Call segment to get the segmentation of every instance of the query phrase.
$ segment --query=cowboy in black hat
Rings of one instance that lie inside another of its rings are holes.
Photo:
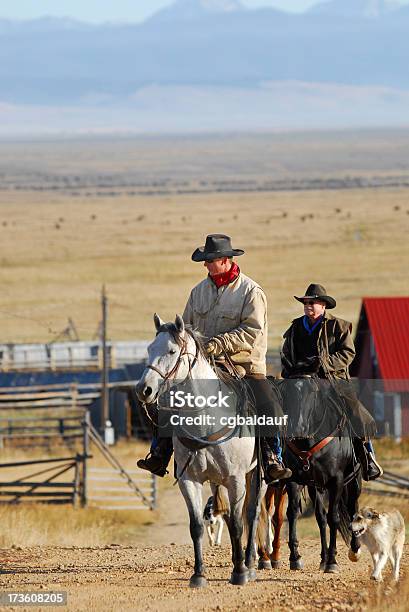
[[[350,380],[349,367],[355,356],[355,349],[352,337],[352,324],[329,313],[326,311],[336,307],[336,300],[328,295],[324,287],[318,284],[310,284],[303,297],[293,297],[304,305],[304,316],[294,319],[290,327],[285,333],[281,358],[282,362],[282,374],[283,378],[311,375],[331,381],[346,381]],[[365,467],[363,476],[368,480],[376,479],[384,472],[375,459],[374,449],[369,437],[375,430],[375,422],[369,413],[351,391],[344,398],[347,402],[352,418],[357,420],[367,439],[358,449],[360,455],[365,452],[367,461],[363,461]],[[354,441],[358,445],[365,440],[358,437]]]
[[[194,262],[203,262],[208,273],[206,278],[192,289],[183,316],[184,321],[202,334],[206,340],[206,348],[208,355],[217,360],[226,359],[245,379],[252,392],[258,413],[274,416],[282,416],[281,408],[277,406],[276,398],[266,377],[267,325],[267,310],[266,297],[260,286],[250,278],[243,274],[233,258],[244,254],[243,249],[233,249],[229,236],[222,234],[209,234],[206,239],[205,245],[196,249],[191,257]],[[266,479],[273,480],[291,477],[291,471],[282,464],[279,435],[263,438],[261,444],[265,469]],[[155,441],[147,458],[138,462],[139,467],[149,470],[161,476],[165,475],[172,452],[172,440],[167,437]]]

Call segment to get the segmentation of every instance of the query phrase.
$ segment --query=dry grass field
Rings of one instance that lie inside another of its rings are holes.
[[[409,262],[409,204],[407,188],[409,139],[408,134],[368,134],[334,135],[270,138],[199,138],[195,141],[150,139],[142,143],[136,140],[70,142],[0,143],[0,225],[1,247],[0,264],[2,342],[51,341],[72,316],[82,339],[90,339],[98,329],[100,287],[105,282],[110,300],[109,334],[112,339],[151,338],[153,311],[168,320],[183,309],[191,287],[204,277],[203,267],[190,261],[190,255],[209,232],[224,232],[233,236],[233,244],[247,251],[239,261],[241,268],[264,287],[269,301],[269,346],[277,349],[282,333],[300,309],[292,296],[303,292],[309,282],[320,282],[339,300],[338,315],[356,322],[363,295],[400,295],[408,293],[407,271]],[[384,187],[336,189],[330,179],[335,176],[339,187],[349,176],[372,181],[376,176]]]

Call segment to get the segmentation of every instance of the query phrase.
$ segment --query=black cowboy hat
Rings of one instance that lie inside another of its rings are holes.
[[[326,303],[328,309],[336,308],[336,300],[330,296],[326,295],[326,290],[322,285],[316,284],[310,284],[306,291],[305,295],[301,297],[294,296],[296,300],[303,303],[305,299],[315,299],[323,301]]]
[[[196,249],[192,254],[191,259],[196,262],[199,262],[226,257],[240,256],[245,252],[240,249],[233,249],[231,243],[231,239],[229,236],[221,234],[211,234],[206,237],[206,242],[204,246]]]

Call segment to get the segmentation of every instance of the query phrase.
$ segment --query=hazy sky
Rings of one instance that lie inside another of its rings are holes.
[[[46,15],[57,16],[70,16],[81,20],[94,22],[111,21],[140,21],[164,6],[171,4],[173,0],[0,0],[0,18],[21,19],[30,19]],[[317,3],[320,0],[242,0],[243,4],[249,7],[271,6],[294,11],[301,11]],[[408,4],[409,0],[400,0],[401,3]]]

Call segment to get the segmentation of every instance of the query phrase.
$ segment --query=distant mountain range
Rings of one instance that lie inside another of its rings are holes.
[[[309,13],[315,14],[346,17],[361,18],[368,18],[370,19],[383,17],[401,9],[402,5],[392,0],[330,0],[325,2],[320,2],[309,10]]]
[[[409,6],[400,6],[385,0],[334,0],[320,3],[304,14],[292,14],[269,8],[248,10],[237,0],[178,0],[140,24],[87,24],[71,19],[45,18],[28,22],[0,21],[0,105],[34,105],[90,107],[132,104],[142,91],[155,88],[238,88],[242,91],[259,90],[269,83],[301,82],[326,86],[333,84],[377,89],[378,95],[385,87],[385,101],[397,95],[396,90],[409,90]]]

